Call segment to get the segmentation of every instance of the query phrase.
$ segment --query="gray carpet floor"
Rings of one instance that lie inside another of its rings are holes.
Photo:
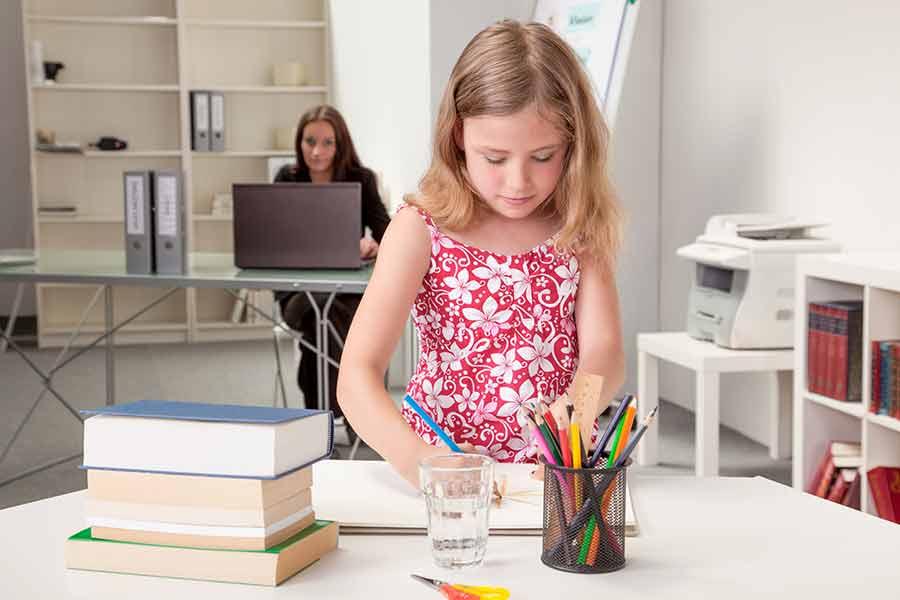
[[[116,348],[116,402],[151,399],[248,404],[272,403],[274,394],[274,353],[271,341],[188,345],[159,345]],[[28,470],[80,452],[82,441],[82,424],[50,394],[46,394],[40,401],[15,444],[0,465],[0,482]],[[658,420],[660,435],[660,464],[652,467],[636,467],[631,470],[636,475],[692,475],[694,463],[694,414],[662,400]],[[21,357],[9,351],[0,356],[0,443],[4,447],[33,405],[41,390],[40,382]],[[720,432],[720,473],[725,476],[762,476],[790,485],[791,460],[772,461],[769,457],[767,448],[723,426]],[[77,468],[81,458],[75,458],[0,487],[0,509],[81,489],[86,486],[85,473]],[[72,406],[79,409],[100,406],[105,402],[105,351],[98,349],[90,351],[60,371],[54,379],[53,386]],[[281,353],[288,389],[288,405],[299,406],[300,396],[295,384],[292,351],[285,341]],[[28,357],[46,370],[53,365],[57,351],[28,349]],[[378,455],[364,445],[357,454],[358,459],[378,459]],[[338,455],[345,457],[350,452],[347,446],[338,446]]]

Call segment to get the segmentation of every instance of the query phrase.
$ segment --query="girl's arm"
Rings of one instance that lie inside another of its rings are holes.
[[[426,226],[414,209],[400,210],[391,222],[382,241],[373,275],[355,315],[343,349],[336,392],[338,401],[357,434],[371,447],[394,466],[411,484],[418,488],[418,462],[427,455],[447,453],[446,448],[433,447],[421,440],[407,424],[384,387],[383,380],[392,353],[404,329],[410,310],[430,264],[431,241]]]
[[[581,275],[575,305],[575,320],[577,329],[579,350],[579,371],[586,373],[604,375],[604,383],[599,406],[601,412],[609,405],[623,383],[625,367],[621,322],[617,290],[614,275],[605,273],[595,262],[588,260],[581,260]]]

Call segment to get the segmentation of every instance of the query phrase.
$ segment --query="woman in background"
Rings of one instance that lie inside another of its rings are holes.
[[[333,106],[321,105],[307,111],[300,118],[295,141],[296,164],[283,167],[276,175],[275,182],[307,182],[325,184],[332,182],[357,182],[361,184],[362,230],[360,234],[360,256],[364,259],[373,259],[377,254],[379,245],[390,220],[378,192],[376,178],[373,172],[362,165],[343,117]],[[293,329],[300,332],[312,343],[316,335],[315,313],[305,293],[280,292],[276,294],[284,321]],[[329,312],[329,320],[333,323],[341,337],[345,338],[361,298],[359,294],[337,294]],[[297,378],[307,408],[315,408],[317,404],[317,381],[316,357],[309,352],[302,352]],[[328,367],[329,396],[332,400],[331,407],[337,418],[343,414],[335,399],[337,374],[334,368]],[[329,347],[330,357],[339,363],[342,349],[332,342]],[[328,294],[312,294],[321,310]],[[371,232],[371,238],[365,236],[366,226]]]

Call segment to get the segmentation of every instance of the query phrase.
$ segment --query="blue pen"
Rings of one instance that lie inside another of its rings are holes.
[[[405,400],[411,407],[423,420],[444,442],[453,452],[462,452],[459,447],[448,435],[413,399],[410,395],[406,395]]]

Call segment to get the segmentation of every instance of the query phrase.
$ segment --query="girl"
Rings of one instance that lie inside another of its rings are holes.
[[[467,45],[452,72],[442,100],[436,126],[432,163],[421,183],[419,195],[398,211],[385,234],[372,278],[346,341],[338,382],[338,401],[359,435],[414,485],[418,485],[417,463],[427,456],[448,452],[407,404],[399,413],[382,385],[382,376],[412,307],[422,353],[407,391],[457,443],[502,461],[533,462],[536,456],[518,409],[537,402],[538,393],[549,400],[567,389],[577,369],[605,376],[602,409],[607,406],[625,377],[619,311],[613,271],[619,241],[620,213],[606,174],[607,131],[595,103],[588,80],[571,48],[546,26],[505,21],[483,30]]]
[[[308,109],[300,118],[295,141],[296,163],[282,168],[275,177],[275,182],[302,182],[323,183],[348,181],[361,183],[362,227],[371,229],[372,238],[367,238],[361,230],[360,247],[361,258],[373,258],[377,254],[379,244],[390,221],[379,194],[374,173],[362,165],[345,121],[340,112],[327,104]],[[308,340],[316,337],[315,314],[305,293],[276,293],[283,318],[290,327],[303,333]],[[318,379],[315,357],[306,352],[302,352],[297,374],[298,385],[303,393],[305,405],[314,409],[317,401]],[[338,294],[330,310],[330,319],[342,336],[346,335],[360,300],[359,294]],[[337,375],[329,366],[328,373],[329,397],[334,398]],[[340,360],[340,348],[334,343],[328,352],[334,360]],[[313,294],[320,306],[324,304],[327,294]],[[335,416],[340,418],[340,410],[335,407]]]

